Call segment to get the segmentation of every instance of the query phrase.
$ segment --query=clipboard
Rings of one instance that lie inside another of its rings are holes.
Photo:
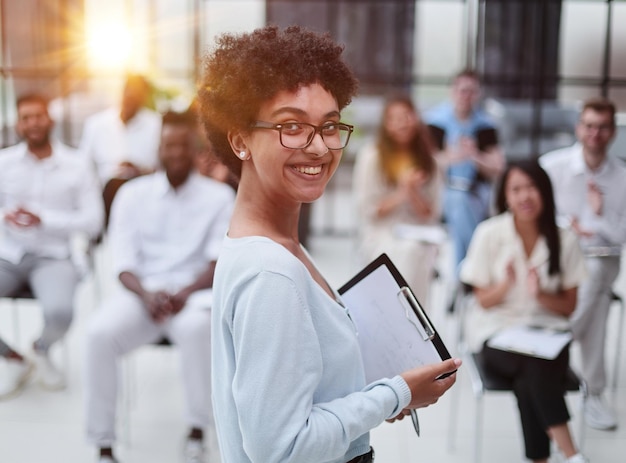
[[[476,140],[478,149],[481,151],[485,151],[490,148],[498,144],[498,133],[496,129],[492,127],[481,127],[474,133],[474,137]],[[446,144],[445,141],[446,131],[442,128],[436,125],[428,124],[427,127],[433,146],[440,151],[444,149]]]
[[[525,326],[514,326],[507,329],[502,330],[487,341],[488,346],[496,349],[518,353],[538,358],[550,360],[554,360],[572,340],[572,334],[568,331],[560,331],[537,327]]]
[[[364,365],[366,379],[368,383],[385,378],[390,378],[410,369],[424,365],[438,363],[451,357],[447,349],[423,308],[394,264],[386,254],[382,254],[368,265],[338,290],[356,327]],[[453,371],[441,376],[449,376]]]
[[[476,131],[476,137],[478,149],[481,151],[485,151],[490,148],[498,144],[498,138],[497,129],[490,127],[484,127],[486,128],[481,128]]]

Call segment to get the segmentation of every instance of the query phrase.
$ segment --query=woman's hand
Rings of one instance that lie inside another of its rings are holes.
[[[456,373],[451,374],[445,378],[436,379],[447,373],[455,371],[462,363],[460,359],[449,359],[438,364],[428,365],[412,369],[401,374],[402,378],[405,380],[411,391],[411,401],[406,409],[413,409],[426,407],[437,402],[440,397],[456,382]]]
[[[534,298],[538,297],[540,290],[539,276],[537,271],[535,267],[533,267],[528,270],[527,279],[527,287],[529,292]]]
[[[511,288],[515,283],[517,277],[516,274],[513,261],[512,260],[507,263],[505,270],[505,277],[501,282],[493,284],[492,286],[480,288],[481,287],[474,287],[474,293],[479,303],[485,310],[498,305],[503,301]]]
[[[411,411],[410,409],[403,409],[400,413],[394,417],[390,418],[386,420],[385,421],[389,423],[392,423],[396,421],[400,421],[404,419],[404,417],[410,415]]]

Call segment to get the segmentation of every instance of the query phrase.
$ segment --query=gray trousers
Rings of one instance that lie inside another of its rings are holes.
[[[590,394],[601,394],[606,386],[605,348],[607,331],[607,322],[611,301],[612,287],[619,273],[620,267],[620,257],[615,255],[610,257],[590,257],[586,259],[588,275],[583,284],[579,287],[577,305],[571,320],[574,339],[580,344],[582,361],[582,375],[588,386]]]
[[[15,264],[0,258],[0,297],[5,297],[17,290],[26,283],[30,284],[33,293],[42,308],[44,321],[42,335],[34,342],[34,347],[39,351],[47,351],[54,343],[62,338],[68,330],[72,322],[75,290],[79,280],[78,272],[70,259],[54,259],[42,257],[31,254],[26,254],[19,264]],[[0,355],[6,355],[10,350],[9,346],[0,339]]]

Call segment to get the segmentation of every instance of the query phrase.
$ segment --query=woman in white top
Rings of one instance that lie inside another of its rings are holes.
[[[487,345],[489,338],[505,328],[517,325],[536,326],[558,329],[568,329],[568,318],[576,307],[577,289],[585,276],[584,259],[574,234],[556,226],[552,187],[549,178],[536,161],[527,160],[510,164],[503,175],[497,197],[497,208],[500,214],[481,223],[475,231],[466,257],[461,268],[461,280],[473,288],[475,303],[468,315],[468,334],[470,347],[481,355],[486,367],[513,380],[521,419],[527,458],[537,463],[547,463],[550,453],[550,439],[554,440],[568,462],[577,463],[587,461],[576,449],[568,427],[569,416],[565,401],[565,379],[569,363],[569,351],[567,346],[553,361],[492,348]]]
[[[422,122],[410,97],[400,94],[387,98],[376,142],[365,146],[357,155],[353,177],[354,191],[361,223],[359,230],[359,254],[367,263],[382,253],[387,253],[399,269],[422,304],[428,304],[429,289],[433,276],[437,248],[434,244],[410,237],[403,237],[396,226],[403,224],[412,225],[434,225],[439,223],[441,216],[441,201],[442,181],[432,154],[433,150],[428,130]]]

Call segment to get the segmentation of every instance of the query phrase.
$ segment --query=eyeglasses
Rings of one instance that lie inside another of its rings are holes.
[[[609,124],[597,124],[587,123],[583,121],[580,121],[581,126],[587,131],[592,131],[596,130],[600,132],[604,132],[605,133],[611,131],[613,128],[613,126]]]
[[[290,149],[303,149],[309,146],[313,140],[316,133],[319,133],[327,148],[331,150],[341,150],[347,146],[350,136],[354,129],[353,125],[335,122],[329,122],[320,126],[316,126],[311,124],[298,122],[289,122],[282,124],[274,124],[261,121],[257,121],[250,127],[253,129],[263,129],[278,130],[280,142],[283,147]]]

